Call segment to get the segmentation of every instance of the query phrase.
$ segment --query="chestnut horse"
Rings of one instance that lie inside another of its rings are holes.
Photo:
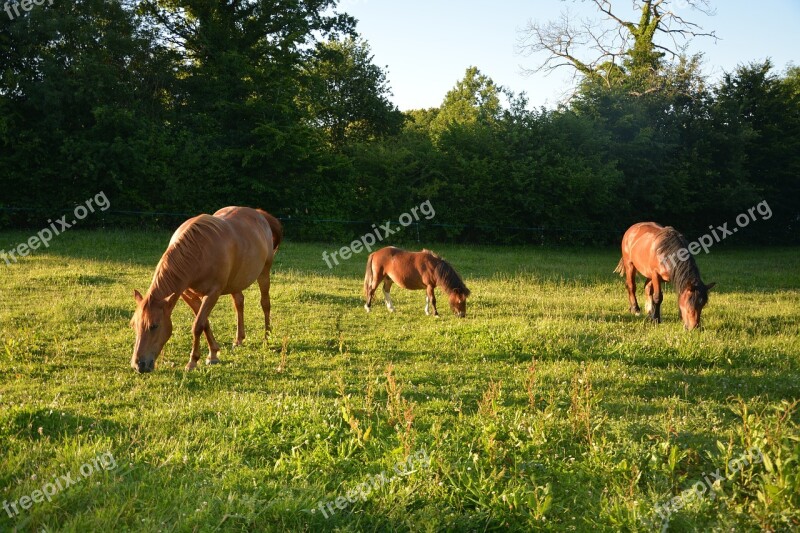
[[[701,279],[695,260],[688,250],[689,244],[679,232],[671,227],[665,227],[653,222],[636,223],[628,229],[622,240],[622,257],[615,271],[625,277],[631,312],[640,315],[640,310],[636,297],[636,286],[635,282],[637,271],[648,279],[645,286],[646,309],[651,319],[657,323],[661,322],[662,282],[672,282],[678,297],[679,314],[687,330],[691,330],[700,325],[701,311],[708,301],[708,293],[716,284],[705,285]]]
[[[245,207],[225,207],[212,215],[202,214],[183,223],[172,236],[167,249],[157,265],[150,288],[144,297],[135,289],[134,296],[137,306],[131,324],[137,336],[130,365],[139,373],[153,372],[156,360],[172,333],[171,314],[179,298],[183,298],[195,315],[192,331],[193,344],[186,370],[194,370],[200,357],[199,350],[200,335],[204,333],[209,347],[208,364],[217,364],[220,348],[211,331],[208,317],[221,295],[231,294],[237,316],[237,330],[234,346],[240,346],[245,336],[243,311],[244,303],[243,290],[257,280],[261,291],[261,305],[264,313],[267,336],[270,328],[270,272],[274,255],[283,237],[283,230],[279,221],[264,211]]]
[[[406,289],[415,290],[426,289],[426,300],[425,313],[430,316],[430,307],[432,307],[434,316],[438,317],[434,290],[438,285],[448,294],[450,306],[456,315],[462,318],[466,316],[466,299],[471,293],[451,265],[433,252],[424,249],[420,252],[409,252],[393,247],[386,247],[369,255],[366,268],[364,287],[366,301],[365,310],[370,312],[374,294],[379,284],[383,281],[383,290],[386,306],[391,313],[395,310],[390,295],[390,290],[393,282]]]

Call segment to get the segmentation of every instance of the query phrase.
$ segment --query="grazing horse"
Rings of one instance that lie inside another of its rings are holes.
[[[193,344],[186,370],[194,370],[200,357],[199,351],[200,335],[204,333],[210,350],[206,364],[217,364],[220,348],[211,331],[208,317],[221,295],[231,294],[237,316],[237,331],[233,346],[240,346],[244,338],[244,296],[242,291],[257,280],[261,291],[261,305],[264,312],[266,335],[270,328],[270,272],[274,255],[283,237],[283,230],[279,220],[264,211],[245,207],[225,207],[212,215],[202,214],[183,223],[172,236],[167,249],[158,263],[150,287],[144,297],[135,289],[136,311],[130,323],[137,335],[130,365],[139,373],[153,372],[156,360],[172,333],[171,314],[179,298],[183,298],[195,315],[192,331]]]
[[[622,242],[622,257],[615,271],[625,277],[631,312],[640,315],[640,310],[636,297],[636,288],[635,279],[638,270],[648,280],[645,286],[646,309],[651,319],[657,323],[661,322],[662,282],[671,282],[678,296],[679,314],[687,330],[691,330],[700,325],[701,311],[708,301],[708,293],[717,283],[705,285],[701,279],[697,264],[688,250],[689,244],[679,232],[671,227],[664,227],[654,222],[642,222],[631,226],[624,235]]]
[[[367,262],[364,285],[366,302],[365,309],[369,313],[377,286],[383,281],[383,291],[387,308],[391,312],[395,311],[390,295],[390,290],[393,282],[404,288],[412,290],[426,289],[426,300],[425,313],[430,316],[430,307],[432,307],[434,316],[438,317],[434,288],[440,286],[449,296],[449,303],[455,314],[462,318],[466,316],[466,299],[471,293],[457,273],[449,263],[431,251],[409,252],[393,247],[386,247],[369,255]]]

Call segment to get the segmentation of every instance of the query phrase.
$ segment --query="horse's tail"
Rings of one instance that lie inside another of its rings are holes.
[[[373,277],[372,264],[374,253],[371,253],[368,258],[367,262],[366,269],[364,284],[364,288],[365,298],[369,300],[369,294],[371,286],[373,281]]]
[[[619,273],[620,276],[624,277],[625,273],[624,262],[623,258],[621,258],[615,270],[614,271],[615,273]]]
[[[282,241],[283,237],[283,227],[281,223],[277,218],[263,210],[259,209],[257,211],[263,216],[270,226],[273,238],[273,248],[274,252],[277,252],[278,248]]]

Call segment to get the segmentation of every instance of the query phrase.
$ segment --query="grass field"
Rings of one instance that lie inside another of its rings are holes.
[[[247,341],[233,353],[235,318],[229,297],[221,300],[211,317],[216,337],[225,343],[221,365],[184,373],[190,347],[190,310],[180,302],[174,317],[175,332],[150,376],[131,371],[133,289],[146,290],[169,233],[72,231],[14,265],[0,264],[0,498],[20,512],[0,510],[0,530],[32,531],[489,531],[654,531],[792,531],[800,527],[800,419],[795,403],[800,397],[800,254],[797,249],[716,250],[697,259],[705,282],[718,282],[703,316],[705,330],[687,334],[678,320],[675,293],[667,292],[660,327],[628,314],[623,281],[612,272],[619,258],[617,250],[432,246],[457,268],[472,291],[466,319],[458,320],[439,297],[440,320],[424,316],[424,293],[393,289],[396,314],[387,313],[380,294],[370,316],[362,309],[363,255],[329,271],[320,256],[342,244],[283,244],[272,273],[273,335],[264,342],[257,286],[246,291]],[[0,248],[25,241],[28,233],[0,233]],[[61,489],[42,501],[45,484],[63,480]]]

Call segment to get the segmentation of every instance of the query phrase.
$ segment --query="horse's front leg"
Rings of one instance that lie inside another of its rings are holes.
[[[209,321],[208,324],[204,331],[209,349],[209,355],[207,359],[207,364],[215,364],[219,362],[218,355],[220,347],[213,335]],[[186,290],[181,296],[191,309],[196,318],[202,305],[202,300],[199,296]]]
[[[644,291],[645,295],[645,309],[648,315],[652,320],[653,316],[653,288],[652,281],[648,280],[645,285]]]
[[[234,340],[234,347],[241,346],[245,337],[244,320],[244,296],[242,292],[232,294],[233,303],[237,316],[237,328],[236,337]]]
[[[192,330],[193,338],[193,344],[190,359],[186,366],[186,370],[192,370],[196,367],[200,357],[200,337],[205,331],[210,331],[209,316],[220,295],[220,290],[215,290],[204,297],[194,321]],[[207,360],[208,365],[218,362],[218,357],[212,351]]]
[[[430,303],[433,311],[433,315],[439,319],[438,311],[436,307],[436,300],[434,291],[435,287],[432,285],[427,285],[426,288],[426,314],[428,314],[428,303]]]

